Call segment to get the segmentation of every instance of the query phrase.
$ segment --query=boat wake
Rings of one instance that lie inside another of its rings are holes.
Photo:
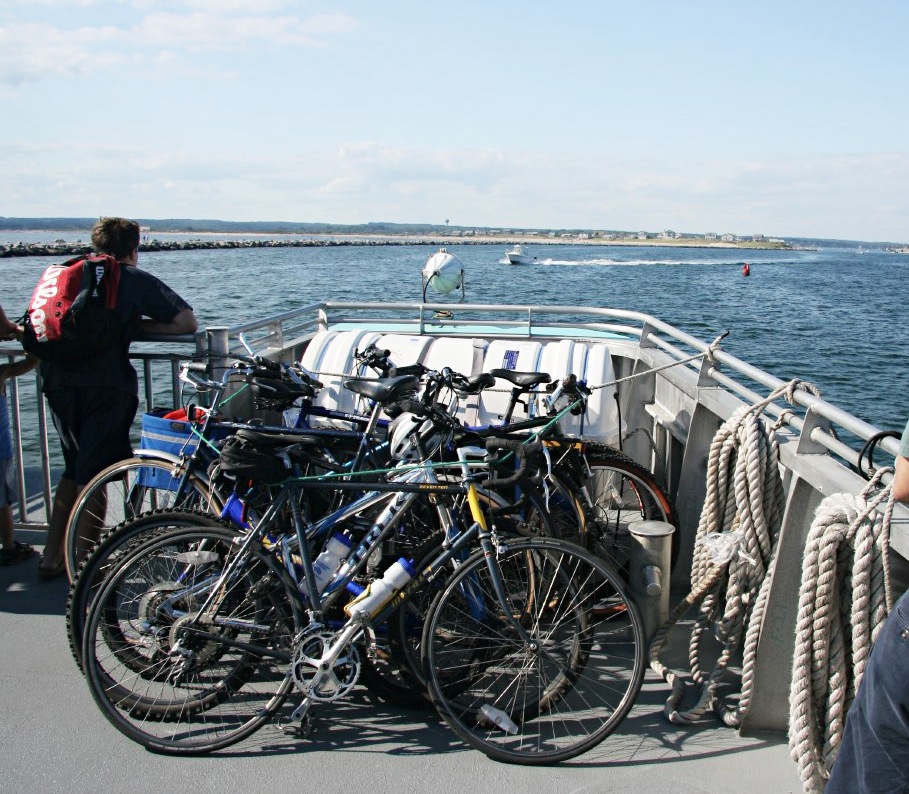
[[[539,260],[534,264],[554,266],[611,266],[622,267],[645,266],[742,266],[745,261],[756,262],[761,265],[775,264],[773,265],[804,264],[809,260],[803,259],[786,258],[774,259],[750,259],[740,255],[736,258],[720,259],[671,259],[667,258],[635,259],[626,260],[609,258],[598,258],[574,260],[565,260],[548,258]]]

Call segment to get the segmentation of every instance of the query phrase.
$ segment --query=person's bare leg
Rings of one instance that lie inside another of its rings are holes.
[[[75,481],[67,479],[61,479],[56,487],[44,553],[38,565],[39,573],[48,574],[58,571],[64,560],[64,546],[66,529],[69,521],[69,517],[79,491]]]

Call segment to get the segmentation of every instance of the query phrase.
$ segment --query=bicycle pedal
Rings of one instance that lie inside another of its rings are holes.
[[[283,734],[303,739],[308,739],[312,735],[314,727],[314,719],[308,715],[296,724],[278,724],[274,727]]]

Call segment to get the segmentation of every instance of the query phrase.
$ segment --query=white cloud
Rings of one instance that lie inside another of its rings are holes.
[[[117,47],[127,39],[125,32],[110,26],[95,28],[81,27],[67,32],[43,25],[26,23],[10,25],[0,29],[0,82],[15,86],[52,76],[72,77],[105,69],[127,58]]]
[[[148,218],[185,217],[239,220],[442,222],[513,227],[578,227],[631,230],[753,233],[909,242],[909,200],[903,188],[909,174],[909,155],[699,163],[630,163],[604,157],[493,150],[431,150],[390,146],[375,142],[352,142],[332,150],[299,150],[292,152],[248,152],[238,159],[235,152],[189,148],[164,150],[131,145],[94,144],[76,150],[64,141],[52,146],[0,145],[0,195],[8,196],[17,216],[91,216],[103,211]]]
[[[319,36],[347,32],[355,26],[353,19],[342,14],[322,15],[307,19],[302,19],[290,16],[230,16],[199,12],[188,15],[165,13],[152,14],[144,18],[134,31],[137,39],[144,46],[164,46],[170,49],[190,51],[198,47],[210,49],[229,50],[261,42],[271,45],[313,46],[319,44]]]
[[[255,9],[255,15],[234,16],[218,4],[199,2],[189,4],[207,9],[188,14],[155,11],[128,24],[83,25],[70,29],[41,22],[11,22],[0,26],[0,84],[18,87],[50,77],[75,77],[103,71],[113,65],[130,63],[151,67],[162,64],[159,50],[175,54],[175,63],[196,65],[186,70],[196,75],[212,72],[220,75],[224,70],[203,65],[207,52],[246,49],[263,43],[269,47],[321,47],[327,37],[348,33],[356,27],[356,20],[344,13],[318,14],[307,17],[266,15],[261,11],[281,7],[281,3],[266,3],[263,9],[252,3],[229,2],[227,10]]]

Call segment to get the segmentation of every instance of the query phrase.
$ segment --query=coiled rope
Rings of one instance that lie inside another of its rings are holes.
[[[888,559],[890,522],[894,504],[891,484],[877,491],[882,474],[893,469],[879,469],[861,495],[841,494],[829,495],[816,510],[815,519],[807,539],[803,564],[790,695],[789,741],[791,756],[798,766],[805,792],[820,792],[824,788],[842,740],[846,714],[864,674],[870,648],[893,604]],[[887,498],[887,505],[882,513],[877,507]]]
[[[750,704],[753,686],[753,669],[761,626],[769,591],[769,576],[784,511],[784,491],[779,469],[779,449],[775,434],[784,416],[769,431],[761,416],[763,409],[782,396],[793,406],[796,388],[819,394],[814,386],[796,379],[782,386],[759,403],[738,409],[721,427],[712,441],[708,458],[706,493],[695,542],[690,594],[674,608],[665,624],[656,632],[650,647],[650,667],[670,684],[673,690],[663,710],[668,720],[676,724],[691,724],[712,707],[725,724],[737,728]],[[700,693],[696,704],[688,710],[678,710],[685,688],[681,677],[668,668],[659,658],[671,629],[690,608],[700,605],[689,643],[689,664],[692,684]],[[722,676],[738,647],[743,649],[741,685],[737,708],[730,708],[715,694]],[[707,672],[701,662],[703,640],[710,626],[722,649],[711,671]]]

